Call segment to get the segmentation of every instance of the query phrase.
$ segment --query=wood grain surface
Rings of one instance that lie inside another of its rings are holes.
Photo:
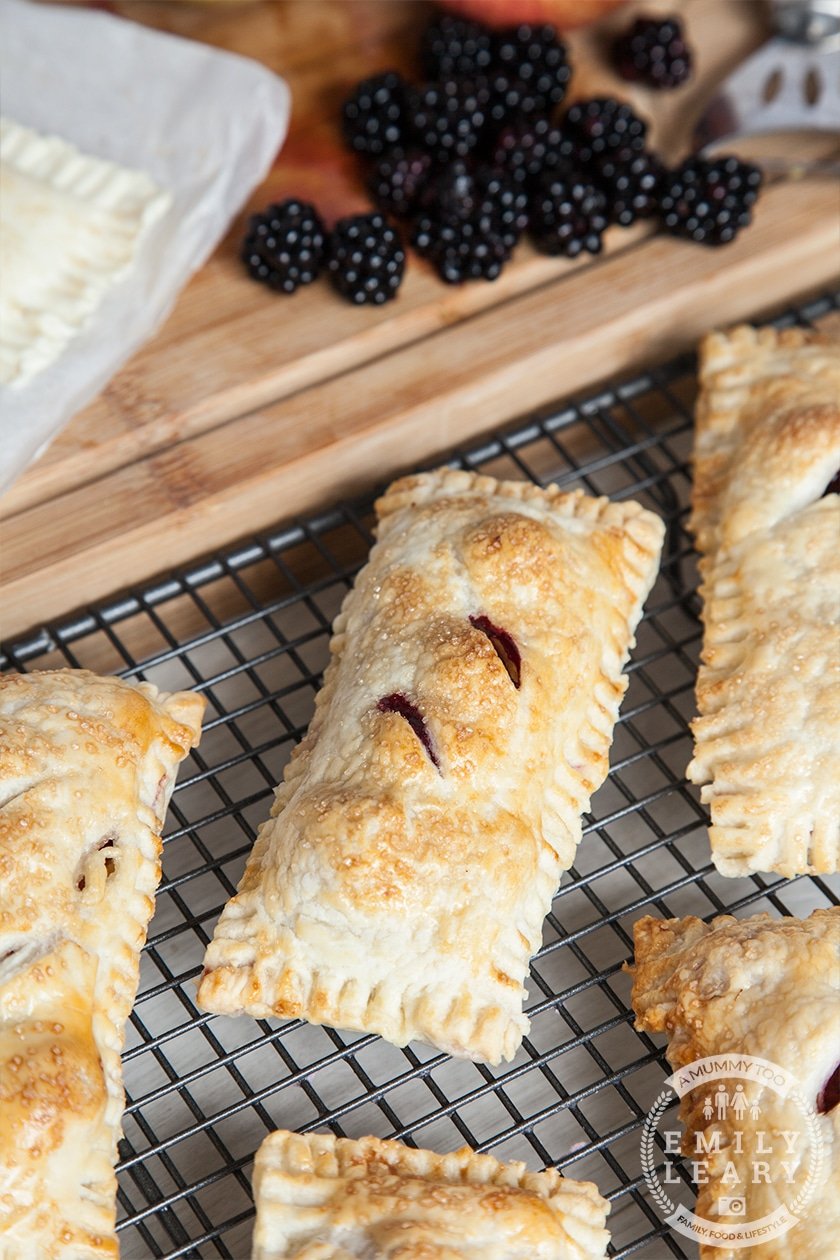
[[[358,489],[517,414],[628,366],[682,348],[712,325],[748,316],[826,282],[837,269],[837,190],[825,180],[779,183],[762,196],[754,227],[724,251],[708,250],[656,235],[648,224],[608,233],[606,257],[575,264],[539,256],[525,246],[497,283],[446,287],[413,255],[399,300],[378,310],[350,308],[321,282],[287,300],[249,281],[236,257],[246,213],[291,193],[315,199],[329,221],[368,204],[358,165],[342,150],[335,121],[341,100],[359,76],[391,65],[413,72],[412,51],[431,7],[417,0],[282,0],[278,3],[165,4],[136,1],[103,6],[141,22],[257,57],[288,78],[293,94],[293,121],[287,145],[216,253],[187,288],[167,323],[1,500],[0,631],[14,633],[337,495]],[[655,94],[616,85],[603,54],[610,30],[626,21],[633,4],[573,37],[574,95],[619,91],[650,118],[653,141],[672,158],[682,151],[692,120],[711,86],[764,37],[763,8],[753,0],[688,0],[682,8],[697,52],[698,76],[679,92]],[[830,151],[825,140],[798,137],[775,142],[816,155]]]

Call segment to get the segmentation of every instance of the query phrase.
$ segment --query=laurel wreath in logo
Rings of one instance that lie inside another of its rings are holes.
[[[675,1210],[675,1205],[663,1190],[658,1178],[655,1166],[655,1144],[654,1135],[660,1119],[664,1113],[672,1099],[674,1090],[668,1088],[660,1093],[648,1113],[643,1126],[640,1148],[642,1170],[652,1197],[663,1214],[667,1217],[671,1216]]]
[[[813,1106],[806,1099],[799,1089],[792,1089],[788,1096],[798,1104],[806,1119],[810,1151],[809,1170],[804,1184],[799,1193],[789,1206],[790,1213],[799,1217],[812,1197],[822,1170],[825,1153],[825,1145],[822,1138],[818,1116]]]

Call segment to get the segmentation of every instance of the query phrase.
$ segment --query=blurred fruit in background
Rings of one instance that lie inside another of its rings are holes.
[[[607,13],[623,4],[626,0],[437,0],[442,7],[461,16],[484,22],[494,27],[502,27],[522,23],[538,24],[551,23],[560,30],[568,30],[597,21]]]

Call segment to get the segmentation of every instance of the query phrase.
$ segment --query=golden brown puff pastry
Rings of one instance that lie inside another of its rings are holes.
[[[496,1063],[513,1056],[529,1024],[521,1009],[528,961],[540,942],[542,920],[581,835],[581,812],[606,774],[612,733],[625,683],[621,671],[645,597],[655,577],[663,529],[658,518],[638,507],[445,469],[397,481],[377,504],[380,538],[335,623],[332,656],[308,734],[293,754],[269,820],[262,826],[237,894],[227,905],[207,952],[198,1001],[205,1011],[291,1017],[378,1033],[400,1046],[417,1037],[455,1055]]]
[[[564,1178],[554,1169],[532,1174],[521,1162],[506,1164],[466,1148],[445,1156],[370,1137],[356,1141],[318,1134],[303,1136],[279,1130],[265,1138],[255,1158],[254,1188],[257,1211],[252,1260],[350,1260],[369,1257],[378,1260],[535,1260],[601,1260],[610,1238],[604,1224],[610,1207],[593,1184]]]
[[[707,924],[696,918],[661,920],[648,916],[635,923],[635,961],[632,1000],[638,1030],[668,1033],[667,1059],[675,1070],[703,1057],[731,1053],[759,1057],[794,1074],[809,1105],[820,1109],[817,1120],[825,1154],[815,1195],[799,1225],[744,1252],[716,1246],[700,1247],[704,1260],[729,1260],[748,1254],[751,1260],[825,1260],[840,1255],[840,1107],[837,1096],[837,1072],[840,1055],[840,907],[816,911],[804,920],[757,915],[741,921],[724,915]],[[767,1086],[757,1090],[751,1081],[745,1088],[761,1110],[757,1120],[747,1114],[734,1122],[742,1137],[735,1141],[730,1121],[703,1118],[704,1090],[692,1089],[681,1101],[680,1116],[686,1131],[684,1150],[688,1156],[713,1145],[713,1130],[721,1130],[720,1154],[708,1157],[708,1183],[698,1185],[697,1214],[705,1220],[736,1220],[716,1211],[719,1197],[733,1195],[732,1184],[721,1179],[727,1161],[734,1161],[746,1199],[746,1220],[756,1221],[777,1209],[787,1173],[779,1164],[786,1156],[784,1142],[749,1141],[750,1125],[775,1135],[802,1130],[802,1116]],[[755,1180],[749,1164],[758,1149],[770,1164],[768,1181]],[[810,1164],[798,1146],[801,1162],[794,1185],[798,1187]]]
[[[0,1147],[0,1257],[4,1260],[85,1260],[116,1255],[114,1163],[124,1101],[120,1057],[124,1028],[138,986],[139,959],[160,875],[161,827],[180,761],[198,741],[204,700],[195,694],[161,694],[153,685],[100,677],[84,670],[0,675]]]
[[[702,347],[695,452],[695,488],[691,523],[701,555],[704,643],[697,685],[698,717],[693,724],[695,751],[687,773],[711,808],[711,843],[714,862],[723,875],[736,876],[759,870],[789,875],[838,871],[840,863],[840,481],[840,345],[811,331],[740,328],[707,337]]]

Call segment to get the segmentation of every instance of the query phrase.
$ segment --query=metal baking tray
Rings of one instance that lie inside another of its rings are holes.
[[[184,765],[169,814],[162,879],[124,1054],[127,1100],[119,1172],[120,1234],[123,1260],[151,1257],[248,1257],[253,1213],[249,1176],[256,1147],[273,1127],[391,1137],[444,1152],[462,1145],[595,1181],[612,1203],[613,1254],[688,1257],[690,1244],[667,1230],[648,1196],[639,1161],[640,1126],[667,1073],[660,1046],[633,1029],[624,963],[631,953],[633,923],[641,914],[802,913],[840,900],[837,880],[720,877],[710,865],[705,812],[683,775],[692,750],[689,728],[700,633],[694,557],[686,527],[695,361],[688,356],[521,420],[446,460],[499,477],[521,477],[640,501],[664,517],[669,530],[661,574],[647,603],[612,752],[610,777],[594,797],[575,864],[563,877],[530,972],[527,1007],[532,1028],[513,1064],[494,1069],[448,1058],[418,1043],[399,1051],[374,1036],[347,1034],[302,1023],[207,1017],[195,1007],[195,981],[219,911],[232,892],[290,750],[306,729],[327,655],[330,623],[371,545],[371,500],[329,508],[6,645],[0,665],[23,670],[79,665],[204,692],[209,708],[201,746]],[[840,307],[837,294],[787,313],[777,323],[816,322]]]

